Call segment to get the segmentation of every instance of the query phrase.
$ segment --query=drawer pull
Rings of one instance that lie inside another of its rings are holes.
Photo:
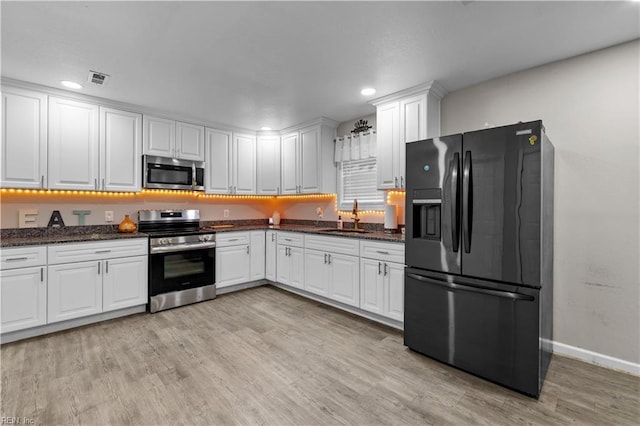
[[[95,251],[95,255],[96,254],[110,253],[112,251],[109,249],[105,250],[101,250]]]
[[[6,261],[19,261],[28,260],[28,257],[19,257],[15,258],[7,258]]]
[[[286,241],[294,241],[290,238],[282,238]]]
[[[389,252],[388,251],[376,250],[376,253],[382,254],[389,255]]]
[[[227,240],[228,242],[232,242],[240,240],[238,238],[235,238]]]

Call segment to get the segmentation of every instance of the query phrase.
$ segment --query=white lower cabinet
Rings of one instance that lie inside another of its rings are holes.
[[[31,247],[2,248],[0,254],[0,331],[4,333],[16,331],[46,324],[47,318],[47,294],[46,247],[29,246]]]
[[[360,274],[360,309],[402,322],[404,321],[404,264],[400,263],[404,257],[404,245],[395,243],[385,243],[369,241],[362,241],[361,245]]]
[[[104,312],[145,304],[147,303],[148,289],[147,291],[148,273],[148,266],[147,256],[137,256],[129,258],[119,258],[104,261],[104,268],[102,292],[102,304]]]
[[[46,266],[39,267],[22,268],[0,271],[1,325],[1,332],[3,333],[15,331],[46,324],[47,292]]]
[[[350,238],[328,237],[313,235],[307,235],[305,242],[305,290],[352,306],[359,307],[359,243],[357,239]]]
[[[265,275],[265,231],[244,231],[240,232],[226,232],[217,234],[216,239],[216,255],[215,264],[216,286],[218,289],[238,284],[264,279]]]
[[[305,270],[306,266],[304,263],[304,236],[301,234],[282,232],[278,232],[276,237],[277,243],[276,266],[277,278],[277,282],[301,289],[304,288]]]
[[[327,253],[315,250],[306,249],[304,258],[305,266],[305,270],[304,289],[310,292],[327,297],[329,296],[329,282],[330,278],[327,266]]]
[[[250,281],[250,248],[249,244],[224,247],[216,247],[216,257],[215,261],[216,265],[216,287],[221,288]]]
[[[92,243],[81,243],[53,245],[48,247],[48,263],[47,323],[51,323],[68,320],[134,306],[147,304],[148,243],[146,238],[137,239],[117,240]]]
[[[276,231],[268,230],[270,231],[266,231],[265,244],[265,279],[276,282],[277,267],[277,240],[276,242],[277,235]]]
[[[259,280],[265,278],[265,257],[266,253],[265,238],[265,231],[251,231],[250,236],[250,265],[251,281]]]
[[[48,271],[49,278],[48,289],[48,322],[52,323],[95,314],[102,312],[102,290],[101,261],[90,261],[49,266]]]

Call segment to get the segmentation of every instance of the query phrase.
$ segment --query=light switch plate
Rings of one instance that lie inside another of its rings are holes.
[[[113,222],[114,218],[114,212],[112,211],[105,211],[105,221],[108,222]]]

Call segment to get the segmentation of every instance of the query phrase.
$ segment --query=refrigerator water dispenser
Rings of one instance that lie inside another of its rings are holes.
[[[441,195],[441,191],[438,187],[437,189],[423,189],[415,190],[412,203],[413,211],[413,238],[419,238],[439,241],[441,238],[441,208],[442,204]]]

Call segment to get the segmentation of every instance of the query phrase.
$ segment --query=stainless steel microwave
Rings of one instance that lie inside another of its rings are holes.
[[[147,155],[143,155],[143,183],[144,188],[161,189],[192,190],[204,190],[204,162],[177,159]]]

